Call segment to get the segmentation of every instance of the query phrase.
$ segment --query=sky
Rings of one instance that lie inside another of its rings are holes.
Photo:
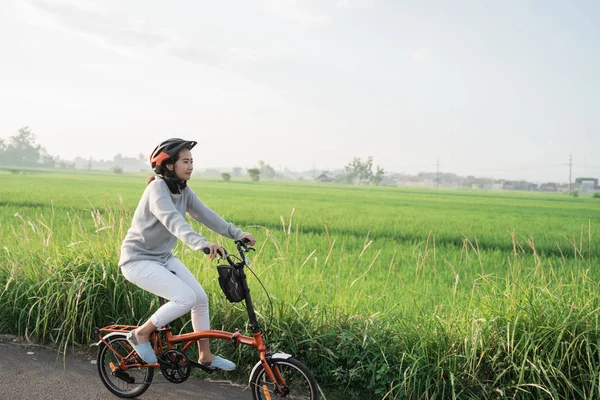
[[[118,152],[127,156],[148,155],[159,142],[173,136],[200,142],[193,152],[196,168],[255,167],[261,159],[278,170],[338,169],[357,157],[368,158],[388,171],[410,173],[438,170],[460,174],[535,181],[569,181],[569,154],[573,154],[572,176],[600,177],[600,2],[593,0],[420,1],[380,0],[269,0],[211,1],[105,0],[101,1],[4,0],[0,1],[0,137],[6,139],[28,125],[49,153],[69,160],[77,156],[111,160]]]

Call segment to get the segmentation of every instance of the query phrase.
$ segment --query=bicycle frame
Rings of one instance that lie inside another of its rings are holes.
[[[279,371],[274,372],[269,365],[267,351],[262,330],[257,320],[249,290],[244,269],[247,261],[245,254],[248,250],[245,244],[240,241],[236,241],[237,248],[241,261],[235,263],[227,253],[225,258],[231,266],[239,270],[241,282],[245,295],[245,304],[253,337],[242,335],[240,330],[233,333],[219,330],[206,330],[177,335],[172,334],[170,324],[155,331],[150,338],[156,354],[161,354],[167,350],[175,348],[175,344],[185,343],[182,349],[184,353],[195,343],[201,339],[211,339],[228,340],[235,346],[242,344],[256,348],[259,353],[260,361],[267,375],[272,382],[276,382],[281,385],[286,385]],[[107,339],[115,335],[123,335],[138,327],[130,325],[112,325],[95,330],[99,340],[103,343],[120,359],[119,368],[124,371],[128,369],[141,367],[156,368],[160,367],[160,362],[153,364],[140,363],[133,357],[135,353],[133,349],[126,357],[121,357],[108,343]],[[166,350],[161,339],[162,337],[166,345]],[[201,366],[193,361],[194,366]],[[161,306],[165,300],[160,299]]]

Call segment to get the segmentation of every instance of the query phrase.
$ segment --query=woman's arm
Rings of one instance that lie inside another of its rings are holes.
[[[149,184],[149,208],[152,213],[167,229],[170,232],[191,248],[195,250],[201,250],[208,245],[208,241],[191,227],[174,205],[167,187],[163,182],[157,181]]]
[[[234,240],[238,240],[245,233],[233,224],[226,221],[202,202],[200,200],[192,189],[188,187],[186,190],[190,190],[190,194],[188,200],[187,210],[191,217],[204,225],[213,231],[221,235]]]

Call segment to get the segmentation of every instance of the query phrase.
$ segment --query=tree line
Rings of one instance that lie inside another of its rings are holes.
[[[113,172],[123,172],[123,170],[135,171],[148,170],[146,157],[141,153],[136,157],[126,157],[119,153],[111,160],[98,160],[91,158],[76,157],[73,161],[62,160],[57,156],[50,155],[45,147],[37,143],[36,137],[30,128],[26,126],[20,129],[16,135],[10,136],[7,140],[0,138],[0,165],[4,166],[19,167],[56,168],[70,169],[97,170],[113,170]]]
[[[111,170],[116,173],[121,173],[125,171],[148,171],[147,158],[141,153],[136,157],[126,157],[119,153],[111,160],[96,160],[91,157],[87,159],[77,156],[74,161],[66,161],[49,154],[45,147],[37,143],[36,136],[28,126],[19,129],[17,134],[5,140],[0,137],[0,165],[4,166],[21,167],[58,168],[92,170]],[[369,157],[363,162],[360,158],[356,157],[344,167],[344,172],[336,176],[335,181],[344,183],[361,185],[370,184],[379,185],[384,177],[385,171],[378,166],[373,171],[373,158]],[[284,179],[285,175],[277,171],[270,165],[261,160],[258,164],[258,167],[250,168],[245,171],[252,181],[258,181],[262,178],[267,179]],[[240,177],[244,175],[243,168],[235,167],[232,171],[234,177]],[[228,181],[232,179],[232,174],[223,171],[220,175],[223,180]]]
[[[9,137],[6,141],[0,137],[0,164],[4,165],[33,167],[36,166],[54,168],[56,163],[56,159],[48,153],[44,147],[36,143],[35,136],[29,127],[22,127],[16,135]]]

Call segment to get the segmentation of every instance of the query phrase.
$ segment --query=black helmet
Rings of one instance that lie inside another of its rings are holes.
[[[157,174],[161,173],[163,163],[167,161],[174,162],[174,159],[183,148],[191,149],[198,143],[195,141],[189,141],[178,138],[170,138],[158,145],[151,154],[150,159],[150,163],[151,167]]]

